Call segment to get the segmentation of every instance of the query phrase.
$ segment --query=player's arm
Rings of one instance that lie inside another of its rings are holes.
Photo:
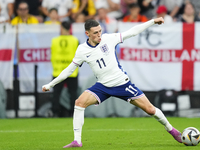
[[[58,77],[57,77],[49,83],[45,85],[42,86],[42,91],[46,92],[44,91],[49,91],[51,87],[53,87],[57,84],[63,81],[64,80],[73,73],[78,66],[77,64],[76,66],[76,64],[72,62],[71,64],[60,73]]]
[[[146,29],[155,24],[159,24],[159,25],[165,22],[164,21],[164,20],[161,16],[160,18],[152,19],[151,20],[146,22],[139,25],[137,25],[126,31],[121,33],[122,39],[124,40],[133,36],[135,36],[140,33],[144,31]]]

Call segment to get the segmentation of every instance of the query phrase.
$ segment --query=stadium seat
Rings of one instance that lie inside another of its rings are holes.
[[[158,92],[155,98],[154,102],[156,107],[160,108],[166,116],[177,116],[178,106],[177,99],[178,93],[174,90],[162,90]]]

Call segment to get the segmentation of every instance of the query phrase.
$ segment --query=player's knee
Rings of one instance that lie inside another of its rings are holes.
[[[155,107],[151,106],[151,107],[146,108],[146,113],[150,115],[154,115],[156,110],[155,111]]]
[[[83,104],[81,100],[79,99],[78,98],[75,102],[75,106],[83,107]]]
[[[78,107],[86,108],[87,107],[87,103],[79,98],[75,101],[75,106],[80,106]]]

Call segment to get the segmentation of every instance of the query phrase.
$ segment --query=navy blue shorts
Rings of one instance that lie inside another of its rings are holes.
[[[96,84],[86,90],[88,92],[95,96],[99,103],[99,104],[106,100],[107,99],[112,96],[122,99],[129,102],[132,100],[138,99],[139,98],[145,95],[144,94],[142,91],[129,81],[126,84],[114,87],[107,87],[102,84],[97,82]]]

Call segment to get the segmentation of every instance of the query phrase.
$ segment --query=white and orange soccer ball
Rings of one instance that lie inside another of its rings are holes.
[[[184,145],[185,144],[187,146],[194,146],[198,145],[198,144],[200,141],[200,134],[199,130],[193,127],[189,127],[185,129],[184,129],[182,133],[181,139]]]

